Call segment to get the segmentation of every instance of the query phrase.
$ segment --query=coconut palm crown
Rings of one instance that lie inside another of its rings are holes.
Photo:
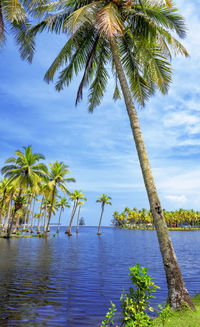
[[[16,157],[12,157],[6,160],[7,165],[4,166],[1,171],[4,176],[8,179],[8,184],[12,183],[18,185],[22,188],[28,187],[32,188],[34,187],[47,177],[47,172],[48,172],[47,168],[45,164],[40,162],[40,160],[44,160],[46,158],[41,154],[37,153],[33,153],[31,146],[23,147],[24,151],[18,150],[14,153]]]
[[[130,85],[130,89],[134,98],[142,105],[157,88],[164,94],[167,92],[171,79],[171,67],[168,59],[171,59],[173,53],[180,53],[188,56],[187,51],[180,42],[170,34],[170,30],[176,33],[181,38],[185,37],[185,27],[183,17],[179,15],[174,5],[170,8],[164,2],[140,1],[110,0],[87,0],[75,1],[71,0],[62,2],[58,1],[49,4],[49,8],[46,12],[46,18],[30,29],[29,35],[33,36],[45,29],[49,31],[58,33],[62,31],[67,33],[71,36],[66,43],[50,67],[45,76],[45,80],[49,82],[53,80],[55,73],[60,72],[55,88],[59,91],[70,84],[74,76],[83,70],[83,76],[77,92],[76,105],[82,98],[83,92],[83,88],[89,86],[89,92],[88,96],[90,113],[100,103],[106,89],[109,77],[107,63],[111,63],[114,76],[116,82],[113,97],[116,101],[120,96],[120,92],[118,86],[118,81],[111,42],[113,38],[116,42],[117,50]]]

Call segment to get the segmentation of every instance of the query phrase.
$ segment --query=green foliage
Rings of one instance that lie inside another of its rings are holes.
[[[122,310],[122,316],[121,320],[122,322],[122,326],[146,327],[152,325],[152,321],[146,312],[148,309],[151,311],[150,303],[150,299],[155,297],[151,294],[156,291],[159,287],[154,284],[151,277],[147,274],[148,268],[142,267],[141,269],[139,264],[137,264],[133,267],[130,267],[130,271],[129,276],[131,277],[131,281],[135,288],[131,287],[129,288],[129,292],[124,295],[122,294],[121,298],[122,306],[121,304]]]
[[[153,320],[148,316],[147,311],[155,311],[150,305],[150,299],[155,297],[152,295],[159,287],[152,282],[152,278],[147,274],[148,268],[142,267],[138,264],[133,267],[129,267],[130,271],[129,276],[131,277],[131,281],[134,287],[129,287],[129,292],[121,295],[120,301],[122,302],[121,306],[122,310],[121,319],[121,326],[130,327],[145,327],[152,326]],[[117,309],[115,305],[111,301],[111,307],[106,315],[106,319],[102,323],[101,327],[106,326],[114,326],[114,320],[113,318]],[[169,311],[168,306],[165,308],[160,307],[160,317],[165,321],[168,315]]]
[[[165,307],[162,307],[162,305],[158,305],[159,309],[160,309],[159,313],[159,317],[162,323],[162,325],[163,327],[165,326],[165,322],[168,321],[169,321],[169,317],[171,313],[171,310],[169,305],[167,303]]]
[[[102,320],[102,323],[100,327],[109,326],[113,326],[114,324],[114,319],[113,319],[115,315],[115,313],[117,310],[115,304],[112,303],[112,300],[111,303],[111,308],[110,306],[109,310],[106,315],[106,318],[103,322]]]

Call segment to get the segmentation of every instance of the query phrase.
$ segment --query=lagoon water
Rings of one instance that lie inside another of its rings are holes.
[[[110,227],[102,227],[102,235],[97,237],[97,227],[81,227],[78,236],[72,228],[73,236],[70,238],[64,234],[65,228],[61,228],[60,234],[46,239],[38,238],[11,239],[11,240],[0,239],[0,326],[25,326],[29,327],[36,326],[45,326],[70,327],[89,326],[98,327],[103,319],[110,305],[110,299],[120,308],[120,296],[123,290],[127,290],[130,285],[128,274],[129,268],[137,263],[149,267],[149,273],[154,278],[154,282],[160,287],[152,304],[155,308],[158,303],[164,303],[167,295],[167,286],[155,231],[129,230],[122,230]],[[171,236],[186,285],[191,295],[200,293],[200,230],[191,232],[171,232]],[[53,227],[51,234],[57,230]]]

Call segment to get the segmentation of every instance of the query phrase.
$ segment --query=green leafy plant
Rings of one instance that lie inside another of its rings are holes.
[[[121,298],[122,306],[121,304],[122,310],[122,319],[121,317],[122,326],[130,327],[142,327],[142,326],[146,327],[152,325],[152,321],[146,312],[147,310],[152,311],[150,304],[150,299],[155,297],[151,294],[159,288],[153,281],[152,283],[152,278],[147,274],[148,268],[142,267],[142,269],[138,263],[134,267],[130,267],[130,271],[129,276],[131,277],[131,281],[135,288],[131,287],[129,289],[129,293],[122,294]]]
[[[115,315],[115,313],[117,310],[115,304],[112,303],[112,300],[111,303],[111,308],[110,306],[109,310],[106,315],[106,319],[103,321],[102,322],[100,327],[110,326],[114,326],[114,319],[113,319]]]
[[[167,303],[165,306],[166,307],[161,307],[163,306],[159,304],[158,306],[160,310],[158,316],[159,314],[159,317],[162,322],[162,326],[165,326],[165,322],[168,321],[169,321],[169,317],[171,313],[171,311],[170,307]]]

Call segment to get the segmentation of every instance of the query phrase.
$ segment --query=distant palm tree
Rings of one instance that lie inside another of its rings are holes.
[[[69,235],[67,236],[71,236],[72,235],[71,230],[71,228],[74,216],[75,216],[76,210],[77,209],[79,200],[82,200],[87,201],[86,197],[85,197],[83,192],[81,191],[75,190],[71,195],[70,197],[71,199],[74,203],[72,211],[72,213],[69,225],[67,231],[65,233]]]
[[[15,153],[16,157],[12,157],[6,160],[7,165],[4,166],[1,171],[4,176],[8,179],[8,186],[11,182],[15,186],[19,186],[19,193],[15,201],[15,206],[10,226],[8,230],[7,236],[9,239],[14,219],[17,210],[21,209],[24,199],[20,199],[23,191],[30,187],[31,188],[34,186],[39,184],[42,180],[46,178],[46,175],[48,171],[45,164],[38,162],[41,160],[46,158],[41,154],[37,153],[33,153],[31,146],[27,146],[29,147],[24,147],[24,153],[18,149]]]
[[[68,190],[66,182],[67,183],[71,182],[75,182],[75,178],[68,178],[64,177],[71,172],[68,170],[68,166],[66,165],[62,162],[55,161],[53,164],[50,163],[49,181],[48,183],[49,185],[52,189],[51,198],[51,202],[52,206],[53,206],[55,195],[57,191],[57,188],[61,189],[65,194],[66,192],[69,194],[70,194],[69,190]],[[47,229],[46,231],[49,231],[49,227],[51,216],[52,211],[51,208],[50,208],[48,216]]]
[[[57,228],[57,233],[59,233],[60,223],[61,219],[61,215],[64,210],[66,207],[69,208],[70,208],[70,206],[66,198],[64,197],[65,198],[61,198],[59,202],[58,200],[58,207],[62,208],[60,210],[58,225]]]
[[[104,208],[105,204],[112,205],[111,200],[110,202],[111,198],[112,197],[105,195],[107,194],[102,193],[104,194],[96,200],[97,203],[101,203],[101,209],[102,207],[101,214],[99,224],[97,235],[101,235],[100,230],[102,220],[103,212],[104,212]]]

